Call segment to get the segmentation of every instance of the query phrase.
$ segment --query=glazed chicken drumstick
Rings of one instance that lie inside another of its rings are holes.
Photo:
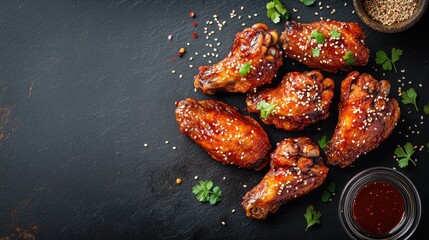
[[[388,96],[390,89],[390,83],[385,80],[378,81],[369,74],[360,74],[356,71],[353,71],[344,79],[341,85],[341,95],[339,109],[339,119],[332,138],[325,150],[327,158],[329,164],[338,165],[343,168],[351,164],[362,154],[364,154],[374,149],[389,136],[396,125],[400,115],[400,111],[396,99],[390,98]]]
[[[255,93],[249,93],[246,99],[247,109],[250,112],[259,112],[265,110],[260,108],[265,102],[269,106],[273,107],[273,111],[265,117],[261,118],[264,123],[269,124],[274,124],[275,127],[291,131],[296,130],[298,131],[303,129],[307,126],[328,117],[330,102],[333,96],[334,84],[333,80],[329,78],[324,78],[320,71],[313,71],[301,73],[299,72],[291,72],[284,76],[282,81],[278,87],[270,89],[265,89]]]
[[[247,216],[254,219],[263,220],[268,216],[269,212],[275,213],[282,204],[306,194],[321,185],[325,179],[329,170],[324,164],[320,154],[318,145],[305,136],[299,138],[292,138],[286,139],[279,143],[276,149],[271,155],[270,169],[261,182],[245,195],[241,204],[245,211]]]
[[[293,21],[286,22],[285,29],[282,34],[280,40],[286,55],[290,58],[298,61],[310,67],[330,72],[336,72],[340,70],[349,71],[353,66],[366,65],[369,59],[369,50],[365,45],[364,41],[366,36],[361,28],[357,23],[351,22],[327,21],[322,21],[310,23],[301,23]]]
[[[179,125],[180,130],[184,135],[188,136],[210,154],[212,158],[225,164],[233,164],[245,168],[259,170],[265,167],[268,161],[268,153],[271,147],[268,137],[263,129],[256,120],[248,116],[244,116],[238,112],[236,108],[219,101],[212,100],[200,101],[189,98],[178,102],[176,110],[176,119]]]
[[[241,32],[237,33],[231,51],[224,60],[211,66],[203,66],[199,67],[199,72],[194,78],[194,87],[202,90],[204,94],[212,95],[217,91],[239,92],[243,93],[248,92],[262,85],[271,83],[278,69],[282,64],[282,52],[277,45],[278,37],[276,30],[270,31],[265,24],[259,23],[250,28],[246,28]]]

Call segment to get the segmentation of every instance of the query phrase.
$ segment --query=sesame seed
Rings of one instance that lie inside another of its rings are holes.
[[[166,142],[165,140],[165,144],[168,144],[169,143],[168,139]]]
[[[175,150],[177,149],[176,146],[173,146],[172,149]]]
[[[220,223],[223,225],[227,224],[223,221]]]
[[[144,147],[148,147],[148,144],[145,143],[144,145],[143,143]]]
[[[247,188],[247,185],[245,184],[244,183],[243,188]]]
[[[234,209],[232,209],[231,212],[233,213],[237,210]]]
[[[194,179],[197,180],[198,178],[198,176],[195,176]]]
[[[176,71],[174,70],[170,71],[174,74]]]

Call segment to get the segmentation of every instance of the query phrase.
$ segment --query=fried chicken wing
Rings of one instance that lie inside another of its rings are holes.
[[[301,73],[299,72],[291,72],[284,76],[282,81],[278,87],[270,89],[265,89],[259,92],[253,93],[249,93],[246,99],[247,109],[251,112],[260,112],[260,108],[258,108],[263,101],[274,107],[274,110],[264,118],[261,118],[264,123],[269,124],[273,124],[275,127],[291,131],[304,129],[305,127],[329,116],[329,110],[330,102],[333,96],[334,84],[333,80],[329,78],[324,78],[320,71],[313,71]]]
[[[390,83],[385,80],[378,81],[369,74],[353,71],[344,79],[341,85],[341,95],[339,107],[339,119],[332,138],[325,150],[327,158],[329,164],[338,165],[343,168],[351,164],[362,154],[364,154],[374,149],[390,135],[396,124],[400,116],[400,110],[396,99],[388,98],[390,87]]]
[[[188,136],[210,154],[212,158],[225,164],[234,164],[240,167],[259,170],[265,167],[268,161],[268,153],[271,147],[267,134],[259,124],[259,123],[249,116],[244,116],[238,112],[236,108],[219,101],[212,100],[200,101],[189,98],[179,102],[175,111],[176,117],[180,130],[184,135]]]
[[[224,60],[211,66],[203,66],[199,67],[199,73],[194,78],[194,82],[195,88],[202,90],[204,94],[212,95],[217,91],[239,92],[243,93],[248,92],[262,85],[271,83],[278,69],[282,64],[282,52],[277,45],[278,37],[276,30],[270,31],[265,24],[258,23],[251,28],[247,28],[237,34],[233,45],[231,51]],[[250,65],[249,73],[243,71],[240,75],[240,69],[245,65]]]
[[[364,41],[366,36],[361,28],[357,23],[352,22],[326,21],[322,21],[305,24],[293,21],[286,22],[285,29],[282,34],[280,40],[286,55],[292,59],[296,60],[310,67],[320,69],[329,72],[336,72],[339,70],[349,71],[353,66],[364,65],[368,63],[370,50],[365,45]]]
[[[276,149],[271,155],[271,167],[269,171],[258,185],[246,193],[241,204],[245,210],[247,216],[255,219],[262,220],[268,216],[269,212],[275,213],[281,205],[291,200],[306,194],[321,185],[325,179],[329,170],[324,164],[320,154],[318,145],[305,136],[299,138],[292,138],[286,139],[279,143]]]

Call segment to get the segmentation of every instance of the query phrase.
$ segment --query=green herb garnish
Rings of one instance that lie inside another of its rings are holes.
[[[244,64],[240,67],[239,73],[240,71],[240,76],[244,76],[248,74],[250,71],[251,64],[252,63],[248,62]]]
[[[311,205],[307,207],[306,212],[304,215],[305,218],[307,223],[307,226],[305,230],[306,232],[308,228],[316,224],[320,224],[320,218],[322,215],[319,211],[315,211],[314,207]]]
[[[312,49],[312,56],[314,57],[318,57],[320,54],[320,50],[321,49],[316,48]]]
[[[257,110],[260,110],[260,117],[264,119],[267,119],[267,116],[273,112],[276,105],[274,104],[270,104],[263,100],[259,102],[257,106]]]
[[[280,17],[283,16],[284,16],[286,20],[289,18],[289,14],[287,10],[282,3],[278,0],[274,0],[266,4],[267,13],[267,17],[271,19],[274,23],[276,23],[280,22]]]
[[[377,51],[376,54],[376,59],[375,59],[377,64],[382,65],[382,68],[386,71],[391,71],[393,66],[394,71],[397,72],[397,69],[395,63],[396,62],[400,59],[400,57],[403,53],[404,52],[400,49],[392,48],[391,53],[391,58],[388,57],[387,53],[382,50]]]
[[[319,146],[321,149],[325,149],[328,144],[329,144],[330,140],[324,135],[317,141]]]
[[[425,105],[424,106],[424,111],[425,115],[429,115],[429,103]]]
[[[408,142],[402,147],[398,147],[396,148],[394,153],[397,158],[397,161],[400,168],[403,168],[408,166],[410,160],[416,167],[416,163],[411,158],[415,151],[413,145],[409,142]]]
[[[314,4],[315,0],[300,0],[304,5],[309,6],[313,4]]]
[[[355,63],[356,61],[355,56],[354,58],[354,54],[352,50],[348,50],[346,54],[343,57],[344,60],[346,60],[346,65],[349,66]]]
[[[318,29],[314,30],[313,30],[311,34],[311,37],[317,40],[315,41],[319,44],[323,44],[325,41],[325,36],[321,33],[318,32]]]
[[[223,195],[219,186],[214,187],[214,183],[210,180],[206,180],[204,181],[200,181],[197,185],[192,188],[192,192],[196,195],[197,200],[201,202],[205,202],[209,201],[212,206],[221,200],[220,197]]]
[[[416,91],[412,88],[411,88],[404,92],[402,92],[402,103],[405,104],[413,104],[418,112],[418,108],[416,103],[417,95]]]
[[[336,28],[332,29],[334,30],[331,30],[330,34],[332,38],[339,38],[341,36],[341,32],[340,34]]]
[[[326,189],[322,194],[321,199],[321,201],[325,203],[329,201],[331,197],[331,195],[333,195],[335,191],[336,185],[334,182],[331,182]]]

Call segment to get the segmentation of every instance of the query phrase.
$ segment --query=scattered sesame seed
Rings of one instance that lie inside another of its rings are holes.
[[[244,10],[244,6],[242,6],[241,5],[240,10]]]
[[[181,73],[179,76],[180,80],[183,76]]]
[[[235,209],[232,209],[231,212],[234,213],[235,211]]]
[[[168,139],[166,142],[165,140],[165,144],[168,144],[169,143]]]
[[[198,178],[198,176],[195,176],[194,179],[197,180]]]
[[[173,39],[173,35],[169,34],[171,35],[168,35],[168,40],[172,40]]]
[[[223,180],[226,180],[226,177],[224,175]]]
[[[220,223],[223,225],[227,224],[223,221]]]
[[[243,23],[242,22],[242,26],[245,26],[247,24]]]
[[[175,150],[178,148],[175,146],[173,146],[172,149]]]
[[[247,188],[247,185],[245,184],[244,183],[243,188]]]
[[[193,65],[189,65],[190,68],[193,68]]]
[[[148,147],[148,144],[145,143],[144,145],[143,143],[144,147]]]
[[[174,70],[170,71],[174,74],[176,71]]]

